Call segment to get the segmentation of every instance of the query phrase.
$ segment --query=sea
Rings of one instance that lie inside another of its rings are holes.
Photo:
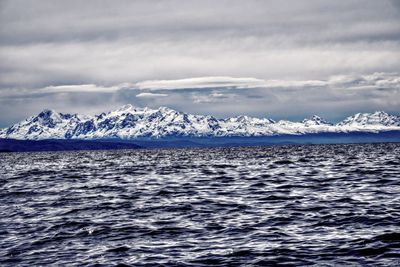
[[[400,143],[386,143],[382,144],[296,145],[253,147],[114,150],[106,151],[0,153],[0,266],[400,266]]]

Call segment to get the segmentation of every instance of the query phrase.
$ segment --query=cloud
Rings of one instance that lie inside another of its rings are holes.
[[[158,91],[181,90],[188,90],[193,91],[205,89],[217,89],[221,90],[266,88],[286,88],[284,89],[295,88],[326,87],[351,89],[358,89],[363,86],[366,88],[399,88],[400,84],[400,77],[398,73],[375,73],[367,75],[339,75],[333,76],[326,80],[265,80],[256,78],[212,77],[202,77],[173,80],[155,80],[138,82],[131,87],[139,90]],[[216,98],[225,96],[223,94],[214,92],[209,96]]]
[[[368,111],[374,108],[400,113],[398,71],[400,67],[400,21],[398,0],[364,0],[361,5],[359,0],[335,1],[310,0],[306,1],[290,1],[289,5],[279,0],[260,1],[256,0],[202,0],[139,1],[121,0],[114,1],[96,0],[81,1],[43,0],[0,0],[0,125],[16,121],[41,110],[46,107],[67,112],[95,113],[129,103],[153,107],[163,105],[189,112],[226,116],[244,114],[256,116],[273,115],[277,118],[295,118],[317,113],[333,120],[355,111]]]
[[[73,84],[101,84],[108,86],[128,81],[159,80],[177,80],[192,77],[215,76],[242,77],[256,77],[266,80],[296,79],[303,80],[325,79],[333,75],[344,73],[363,74],[377,72],[391,72],[400,69],[400,21],[398,10],[394,8],[395,1],[383,1],[365,0],[361,6],[359,1],[291,1],[290,6],[277,0],[263,1],[252,0],[244,1],[179,1],[175,0],[151,2],[118,0],[110,4],[106,1],[48,1],[15,0],[1,2],[0,15],[0,90],[7,88],[32,88]]]
[[[119,85],[107,87],[103,86],[99,86],[94,84],[83,84],[79,85],[70,85],[50,86],[46,87],[39,90],[38,91],[38,92],[49,93],[69,93],[78,92],[97,93],[112,93],[122,89],[126,87],[125,85]]]
[[[164,97],[168,96],[167,94],[153,93],[140,93],[135,96],[138,98],[151,98]]]
[[[234,94],[224,94],[219,92],[216,92],[206,95],[193,94],[192,97],[193,103],[214,103],[221,102],[234,101],[234,98],[238,95]],[[223,88],[219,88],[220,90]]]
[[[265,80],[256,78],[224,77],[207,77],[157,81],[147,81],[106,86],[91,84],[55,86],[34,89],[8,90],[0,90],[0,120],[4,126],[39,112],[44,108],[51,108],[64,112],[78,112],[86,114],[94,114],[112,109],[128,103],[140,106],[156,108],[160,106],[166,106],[189,113],[206,114],[211,114],[218,117],[234,116],[243,114],[260,117],[271,117],[275,119],[289,119],[296,120],[315,114],[320,115],[330,120],[334,121],[356,112],[368,112],[378,110],[383,110],[397,114],[400,113],[400,75],[396,73],[373,73],[366,75],[359,75],[353,74],[335,76],[322,80]]]
[[[260,79],[252,78],[244,78],[222,77],[201,77],[197,78],[190,78],[174,80],[159,80],[145,81],[137,83],[136,85],[139,89],[144,90],[169,90],[190,89],[213,88],[246,88],[259,87],[263,85],[264,81]]]
[[[326,79],[328,77],[345,73],[353,73],[360,74],[378,72],[392,72],[400,69],[400,44],[354,44],[330,46],[279,48],[279,44],[268,44],[269,41],[256,39],[247,41],[240,38],[229,43],[222,41],[204,41],[199,44],[199,40],[184,40],[177,42],[163,40],[155,42],[151,41],[141,42],[128,39],[109,42],[101,41],[85,43],[78,42],[47,44],[32,44],[13,46],[0,46],[0,88],[29,88],[75,84],[101,84],[108,86],[129,81],[160,80],[176,80],[192,77],[222,76],[231,77],[255,77],[265,80],[297,79],[304,80]],[[266,43],[265,45],[260,47],[259,43]]]
[[[266,80],[249,77],[224,77],[216,76],[191,78],[172,80],[151,80],[134,83],[125,83],[107,86],[92,84],[81,84],[48,86],[41,88],[32,89],[26,88],[21,88],[17,90],[9,89],[0,90],[0,96],[5,97],[27,95],[58,94],[63,93],[117,93],[121,91],[142,91],[136,94],[136,97],[145,98],[164,97],[169,95],[164,92],[176,91],[176,93],[180,92],[189,91],[193,93],[206,93],[210,99],[225,98],[229,96],[225,93],[237,89],[246,90],[280,88],[284,90],[300,89],[316,87],[321,88],[329,88],[350,90],[353,89],[382,89],[399,88],[400,82],[400,77],[398,73],[374,73],[367,75],[337,75],[325,80]]]
[[[400,89],[400,74],[393,72],[395,73],[375,73],[367,75],[340,75],[331,77],[327,82],[327,85],[332,86],[330,87],[340,88],[348,90],[355,89]]]

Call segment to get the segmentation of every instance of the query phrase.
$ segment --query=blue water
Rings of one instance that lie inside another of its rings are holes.
[[[117,266],[241,266],[281,266],[400,266],[400,144],[373,144],[368,145],[318,145],[235,148],[136,150],[71,152],[9,153],[0,154],[0,265],[5,266]]]

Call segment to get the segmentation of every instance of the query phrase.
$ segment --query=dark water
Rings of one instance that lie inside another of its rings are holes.
[[[0,265],[13,266],[60,265],[64,266],[111,265],[220,266],[254,265],[265,266],[298,266],[303,265],[328,266],[400,266],[400,144],[375,144],[371,145],[335,145],[244,148],[110,151],[0,154]]]

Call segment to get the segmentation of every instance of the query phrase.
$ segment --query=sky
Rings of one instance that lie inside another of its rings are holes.
[[[316,114],[334,122],[357,112],[371,112],[379,110],[400,115],[400,0],[350,0],[342,1],[320,0],[240,0],[176,0],[114,1],[92,0],[81,1],[43,0],[0,0],[0,127],[5,127],[48,108],[69,113],[94,114],[114,109],[129,103],[135,106],[156,108],[166,106],[188,113],[213,115],[220,118],[239,115],[297,120]]]

